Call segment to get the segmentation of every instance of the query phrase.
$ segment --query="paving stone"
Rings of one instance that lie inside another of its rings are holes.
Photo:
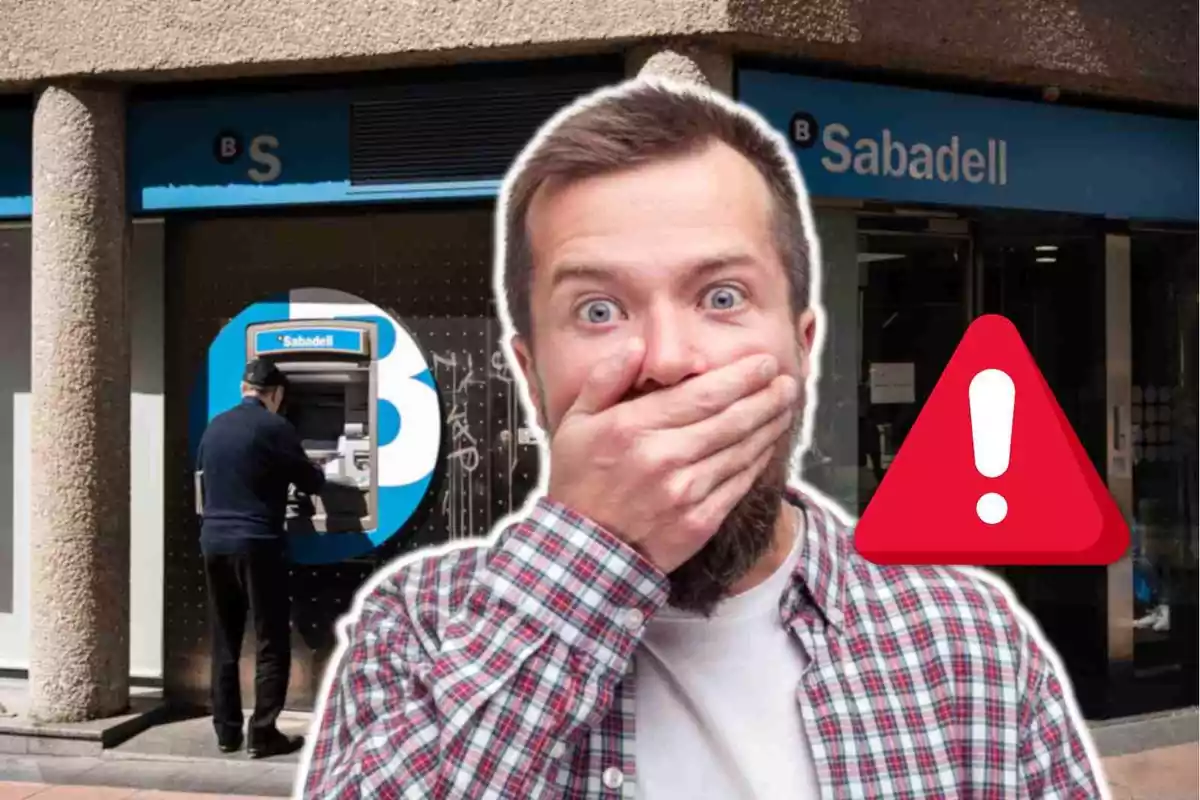
[[[10,757],[0,756],[0,781],[43,783],[44,779],[40,766],[35,762],[29,760]]]
[[[9,734],[0,734],[0,754],[22,755],[28,753],[29,737]]]
[[[89,784],[105,786],[118,786],[142,789],[168,788],[174,775],[185,769],[185,765],[177,762],[157,762],[107,761],[96,766],[84,773],[84,778]]]
[[[290,796],[297,766],[290,763],[251,762],[245,759],[180,758],[109,754],[105,757],[0,756],[0,800],[127,800],[212,800],[256,797],[260,799]],[[1104,759],[1104,770],[1112,789],[1112,800],[1200,800],[1200,743],[1190,743]],[[31,784],[59,784],[62,788],[48,789],[30,794]],[[122,783],[120,789],[105,784]]]
[[[1134,718],[1119,719],[1094,725],[1091,731],[1092,740],[1103,757],[1120,756],[1197,741],[1200,722],[1197,709],[1192,708]]]
[[[97,756],[104,750],[100,740],[89,739],[38,737],[28,737],[28,754],[33,755],[69,757],[82,756]]]
[[[1105,771],[1111,785],[1138,800],[1196,800],[1200,797],[1200,744],[1194,743],[1179,745],[1105,759]]]
[[[290,773],[266,775],[260,777],[241,787],[238,791],[257,796],[280,797],[291,797],[295,777]]]
[[[259,777],[251,771],[232,769],[214,769],[211,765],[189,764],[187,768],[178,770],[154,787],[161,790],[190,793],[207,793],[225,795],[236,795],[250,794],[244,789]]]
[[[154,726],[108,751],[110,753],[182,756],[227,760],[232,759],[245,759],[245,750],[232,754],[221,754],[218,748],[210,717],[204,716],[168,720]],[[311,723],[311,715],[291,712],[281,716],[278,724],[281,731],[290,735],[306,735]],[[263,760],[269,763],[299,764],[299,753]]]
[[[242,795],[216,794],[202,794],[190,792],[184,793],[172,791],[150,790],[143,790],[132,796],[134,800],[268,800],[264,798]]]
[[[40,791],[46,788],[44,784],[38,783],[22,783],[12,782],[10,783],[0,783],[0,800],[25,800]]]
[[[95,757],[2,756],[0,760],[0,780],[30,781],[48,784],[77,783],[83,781],[83,775],[100,764],[100,759]]]
[[[35,800],[128,800],[136,794],[137,790],[130,788],[93,786],[58,785],[60,786],[50,786],[34,795]]]

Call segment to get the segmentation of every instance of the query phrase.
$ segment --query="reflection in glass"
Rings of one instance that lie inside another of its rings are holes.
[[[859,241],[860,296],[862,323],[862,357],[859,398],[859,513],[865,508],[964,333],[968,316],[969,240],[948,235],[863,232]]]
[[[1197,241],[1195,232],[1169,233],[1136,232],[1131,238],[1131,328],[1133,396],[1132,426],[1134,439],[1132,553],[1134,564],[1134,593],[1135,665],[1140,675],[1147,677],[1175,675],[1163,682],[1173,688],[1171,704],[1196,703],[1197,609],[1197,405],[1197,270]]]
[[[978,245],[981,262],[979,312],[1001,314],[1014,324],[1083,447],[1102,476],[1106,465],[1107,429],[1105,394],[1105,239],[1102,225],[1096,220],[1060,215],[989,212],[980,215]],[[1085,717],[1094,718],[1105,715],[1108,678],[1106,572],[1103,567],[1039,567],[1007,566],[1001,571],[1063,660]]]

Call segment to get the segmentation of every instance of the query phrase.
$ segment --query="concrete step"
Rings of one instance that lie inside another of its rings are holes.
[[[74,723],[41,723],[33,720],[25,713],[18,712],[10,716],[0,717],[0,753],[15,755],[40,755],[81,756],[98,755],[105,749],[114,747],[166,719],[166,706],[157,698],[132,697],[128,713],[99,720]]]

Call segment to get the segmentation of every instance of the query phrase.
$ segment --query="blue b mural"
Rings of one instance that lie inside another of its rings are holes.
[[[332,483],[320,498],[294,498],[289,506],[288,537],[291,559],[298,564],[330,564],[366,555],[400,532],[426,496],[434,476],[441,444],[442,414],[434,379],[425,355],[405,327],[382,308],[347,293],[320,288],[302,288],[253,303],[226,324],[209,347],[207,361],[191,401],[191,457],[193,465],[200,435],[209,421],[241,401],[241,377],[247,360],[256,356],[273,359],[290,378],[284,412],[297,427],[309,456],[323,466]],[[350,512],[337,493],[353,498],[362,506]]]

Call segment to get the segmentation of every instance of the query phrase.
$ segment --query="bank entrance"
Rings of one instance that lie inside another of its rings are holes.
[[[829,330],[821,382],[815,453],[810,456],[805,476],[857,515],[866,508],[966,329],[981,314],[1001,314],[1015,324],[1094,465],[1131,521],[1133,548],[1128,558],[1108,567],[998,567],[1064,659],[1086,716],[1097,718],[1195,703],[1196,513],[1196,276],[1196,228],[1137,226],[1088,215],[817,200],[815,213],[824,255],[824,294]],[[970,452],[956,462],[947,455],[946,471],[971,467]]]
[[[801,166],[821,236],[825,305],[829,320],[810,478],[855,513],[865,508],[969,323],[982,314],[999,313],[1014,323],[1095,467],[1130,523],[1133,545],[1128,556],[1106,568],[999,568],[1062,656],[1086,716],[1095,718],[1196,703],[1196,313],[1197,132],[1194,118],[1142,115],[998,97],[993,86],[977,94],[803,74],[796,66],[777,61],[745,63],[737,70],[736,95],[783,134]],[[970,452],[947,456],[947,471],[973,467]]]
[[[850,507],[859,515],[866,508],[971,321],[984,313],[1002,314],[1016,325],[1100,474],[1106,468],[1105,385],[1105,233],[1103,225],[1089,218],[969,209],[872,206],[845,213],[853,213],[857,307],[828,307],[832,337],[853,335],[858,339],[857,386],[851,400],[856,406],[857,433],[857,466]],[[1093,716],[1103,713],[1107,671],[1106,568],[1038,569],[999,566],[993,570],[1012,582],[1066,661],[1082,703]],[[946,459],[946,473],[972,467],[970,451]],[[834,286],[844,280],[844,263],[826,262],[826,281]],[[834,289],[834,296],[846,299],[850,293]]]

